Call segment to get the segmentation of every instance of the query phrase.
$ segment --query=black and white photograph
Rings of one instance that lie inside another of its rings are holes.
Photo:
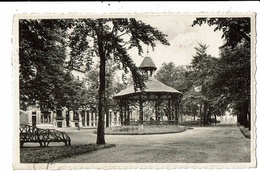
[[[160,13],[124,14],[24,14],[14,15],[13,24],[13,42],[15,51],[13,59],[13,89],[15,98],[14,103],[14,168],[26,170],[39,169],[121,169],[130,168],[150,169],[197,168],[221,169],[226,168],[256,168],[256,110],[255,89],[256,55],[256,13],[231,13]]]

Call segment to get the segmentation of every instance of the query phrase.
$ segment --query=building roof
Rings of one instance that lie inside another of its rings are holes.
[[[139,67],[139,68],[144,69],[146,68],[156,70],[157,68],[154,63],[152,59],[152,58],[147,56],[147,57],[144,58],[140,66]]]
[[[150,77],[145,83],[146,87],[143,91],[139,90],[135,91],[133,86],[131,86],[121,91],[112,97],[115,99],[125,98],[131,100],[139,100],[141,95],[143,100],[148,100],[167,99],[171,99],[174,97],[178,97],[178,98],[182,97],[182,93],[175,89],[164,84],[152,77]]]
[[[144,90],[135,90],[133,85],[121,91],[112,97],[115,99],[137,100],[157,100],[159,99],[168,100],[172,99],[179,100],[182,98],[182,93],[175,89],[164,84],[152,77],[149,77],[147,81],[145,81],[145,86],[146,86]],[[155,70],[157,69],[151,57],[147,56],[143,60],[139,68],[145,70]]]

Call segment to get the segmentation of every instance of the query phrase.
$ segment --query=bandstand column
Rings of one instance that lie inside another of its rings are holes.
[[[143,103],[141,98],[142,98],[140,94],[139,103],[139,109],[140,107],[139,112],[139,123],[142,124],[143,124]]]
[[[174,120],[174,124],[177,125],[178,123],[178,118],[177,114],[176,101],[175,103],[174,98],[172,95],[172,102],[171,107],[172,105],[172,111],[174,111],[173,114]]]
[[[128,124],[127,123],[127,102],[128,101],[124,100],[124,125]]]
[[[123,121],[123,106],[122,108],[123,104],[123,103],[121,99],[120,100],[120,104],[119,102],[120,110],[120,125],[122,125]]]
[[[127,103],[127,124],[130,125],[130,113],[129,100]]]
[[[159,100],[156,100],[155,103],[155,118],[156,122],[158,118],[159,108],[158,110],[159,106]]]
[[[178,123],[178,103],[175,103],[175,125],[179,124]]]
[[[168,116],[169,116],[168,120],[171,121],[172,121],[172,113],[171,100],[169,98],[168,102],[168,106],[169,112]]]

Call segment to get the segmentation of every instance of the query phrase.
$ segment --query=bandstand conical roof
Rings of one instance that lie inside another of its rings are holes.
[[[146,87],[143,91],[139,90],[135,91],[134,88],[134,86],[131,86],[121,91],[112,97],[115,99],[119,99],[138,100],[141,98],[143,100],[155,100],[162,99],[166,100],[176,98],[178,99],[182,97],[182,93],[175,89],[164,84],[152,77],[150,77],[145,83]]]
[[[152,69],[156,70],[157,68],[154,63],[151,57],[147,56],[147,58],[146,56],[139,67],[141,69],[149,68]]]
[[[142,90],[135,90],[133,85],[121,91],[112,97],[115,99],[135,100],[157,100],[161,99],[164,100],[168,100],[172,99],[179,100],[182,98],[182,93],[179,91],[162,83],[156,79],[151,76],[145,81],[145,85],[146,87]],[[143,70],[143,71],[152,70],[156,70],[157,68],[154,63],[151,57],[147,56],[143,60],[139,68]]]

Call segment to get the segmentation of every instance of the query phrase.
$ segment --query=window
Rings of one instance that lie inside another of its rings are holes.
[[[62,110],[57,110],[57,113],[56,120],[63,120],[64,119],[62,115]]]
[[[73,120],[75,121],[79,120],[79,114],[78,113],[74,113]]]
[[[45,114],[41,114],[41,123],[51,123],[51,117],[50,113],[43,113]]]

